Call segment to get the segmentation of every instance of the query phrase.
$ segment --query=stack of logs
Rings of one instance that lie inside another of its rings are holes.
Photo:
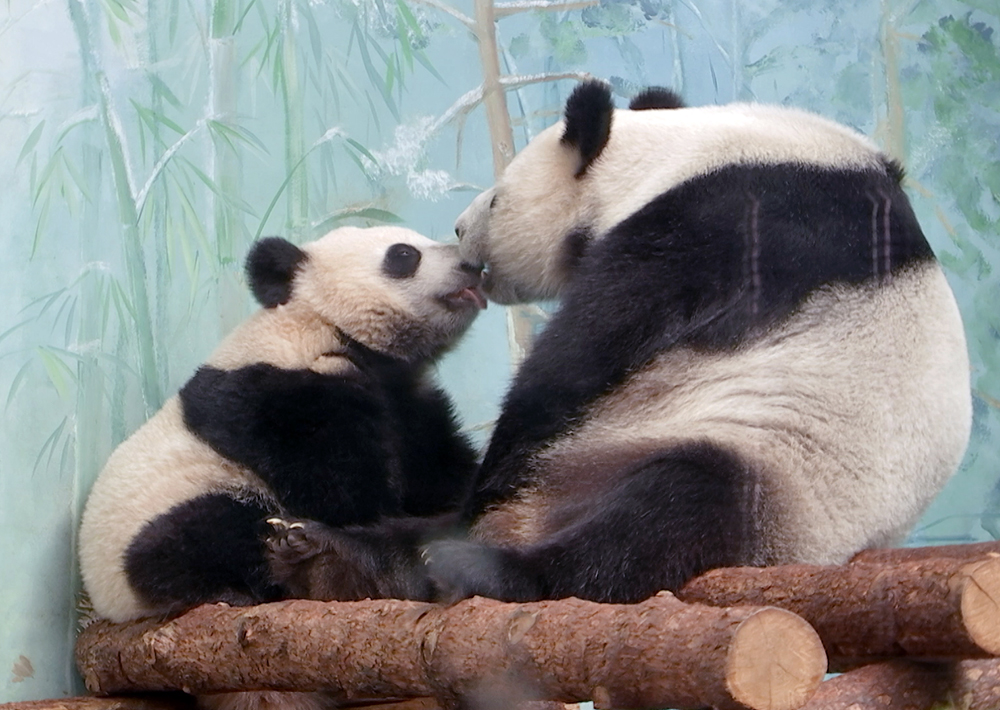
[[[518,604],[475,598],[450,606],[391,600],[328,603],[298,600],[245,608],[207,605],[167,622],[147,620],[121,626],[99,621],[85,628],[77,644],[77,660],[89,690],[99,695],[180,690],[197,695],[240,690],[326,691],[342,705],[395,701],[409,708],[453,707],[461,700],[473,708],[535,707],[592,700],[596,708],[751,708],[765,710],[836,708],[895,710],[938,707],[1000,709],[1000,542],[932,548],[865,551],[846,565],[719,569],[692,580],[675,595],[665,592],[636,605],[597,604],[576,599]],[[842,673],[824,681],[827,672]]]

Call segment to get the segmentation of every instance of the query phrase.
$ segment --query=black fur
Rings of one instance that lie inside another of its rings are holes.
[[[629,110],[673,109],[682,108],[686,105],[678,94],[669,89],[661,87],[649,87],[638,94],[632,99],[629,105]]]
[[[610,89],[606,83],[596,80],[590,80],[582,83],[575,88],[567,101],[565,109],[565,129],[561,140],[563,144],[578,148],[581,159],[575,174],[579,179],[602,151],[609,140],[614,107]]]
[[[679,347],[722,353],[749,343],[793,314],[807,296],[826,285],[840,283],[872,288],[913,265],[934,258],[893,172],[837,170],[795,165],[731,166],[690,180],[658,197],[584,250],[580,248],[574,276],[559,308],[525,360],[507,397],[462,521],[466,528],[533,487],[533,460],[550,444],[573,429],[598,397],[616,388],[658,354]],[[714,567],[749,563],[765,556],[757,523],[768,518],[766,481],[744,460],[714,444],[705,441],[646,453],[645,458],[593,463],[602,470],[578,478],[600,488],[543,501],[545,534],[537,545],[501,548],[453,538],[428,545],[426,568],[419,569],[406,545],[434,536],[434,525],[411,521],[406,535],[377,527],[345,537],[336,531],[311,531],[312,542],[304,547],[311,559],[299,573],[313,572],[313,594],[352,569],[368,590],[425,591],[430,583],[446,601],[477,594],[515,601],[573,596],[608,602],[634,602],[661,589],[676,589],[692,576]],[[570,470],[559,475],[577,480]]]
[[[458,504],[475,467],[475,454],[457,429],[450,403],[440,390],[422,386],[413,367],[368,351],[355,376],[326,375],[304,370],[285,370],[261,363],[228,372],[203,366],[180,392],[185,422],[189,429],[224,457],[250,468],[273,489],[287,513],[337,526],[371,522],[385,515],[431,515]]]
[[[278,599],[279,588],[271,584],[262,541],[262,521],[270,511],[260,503],[252,501],[237,501],[228,494],[207,494],[191,500],[148,522],[135,537],[125,553],[124,568],[132,587],[149,603],[176,613],[205,601],[222,601],[235,605],[245,605]]]
[[[256,364],[230,371],[203,366],[180,391],[185,426],[225,458],[251,469],[268,485],[276,501],[261,502],[226,493],[207,495],[185,502],[146,524],[126,551],[125,572],[135,591],[151,605],[178,612],[202,602],[223,601],[237,605],[273,600],[297,589],[291,574],[273,574],[265,556],[265,518],[276,515],[308,517],[335,527],[373,523],[387,516],[427,516],[459,508],[476,467],[476,454],[457,428],[451,405],[442,391],[422,384],[417,368],[351,343],[347,349],[357,369],[348,377]],[[429,598],[430,589],[417,554],[418,528],[408,523],[380,523],[380,536],[391,533],[401,551],[393,561],[400,570],[417,569],[422,573],[400,591]],[[326,588],[346,595],[366,589],[365,565],[368,536],[362,532],[351,546],[336,549],[355,550],[356,575],[328,563],[318,568],[330,574]],[[383,545],[379,554],[391,554]]]
[[[459,515],[456,511],[432,517],[405,517],[384,519],[373,525],[333,528],[314,521],[289,519],[285,521],[268,540],[268,556],[275,581],[293,597],[346,601],[370,598],[396,598],[426,601],[433,601],[437,592],[426,572],[421,548],[432,540],[458,534]]]
[[[288,302],[292,295],[292,287],[295,274],[308,257],[306,253],[295,245],[279,237],[267,237],[256,242],[249,253],[246,262],[246,274],[253,293],[258,302],[266,308],[273,308]]]
[[[519,602],[575,596],[600,602],[627,603],[640,601],[663,589],[676,590],[689,578],[714,567],[733,565],[752,557],[756,551],[751,526],[755,513],[755,476],[743,461],[711,444],[699,443],[660,452],[614,476],[617,483],[597,503],[590,499],[566,516],[566,524],[538,544],[518,549],[490,547],[472,542],[448,541],[434,543],[428,547],[429,573],[442,598],[453,601],[475,595]],[[553,501],[557,514],[562,501]]]
[[[711,351],[728,350],[747,342],[790,315],[809,293],[829,283],[875,284],[915,262],[934,258],[905,196],[893,177],[880,172],[846,172],[806,166],[779,165],[771,166],[732,166],[688,181],[658,197],[593,244],[581,260],[560,308],[538,339],[509,392],[481,469],[467,517],[472,522],[492,505],[509,499],[531,481],[530,458],[552,439],[567,431],[597,397],[611,390],[660,352],[683,345]]]

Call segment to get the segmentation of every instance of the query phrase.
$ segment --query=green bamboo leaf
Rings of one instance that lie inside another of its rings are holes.
[[[42,172],[37,182],[36,189],[33,199],[33,208],[37,203],[42,196],[43,192],[47,193],[47,189],[49,186],[49,182],[58,166],[64,149],[60,146],[52,155]]]
[[[59,134],[54,143],[61,144],[68,134],[76,128],[99,120],[99,114],[97,105],[92,105],[77,112],[63,123]]]
[[[370,92],[365,91],[365,95],[370,109],[370,115],[375,125],[377,133],[381,133],[381,129],[380,122],[378,118],[378,113],[371,97]]]
[[[172,45],[176,38],[178,26],[178,22],[180,14],[179,9],[179,4],[180,0],[172,0],[170,9],[168,13],[170,20],[168,30],[169,41]]]
[[[122,43],[121,35],[117,23],[112,15],[108,14],[106,18],[106,23],[109,35],[115,47],[121,47]]]
[[[332,213],[315,224],[313,231],[317,237],[331,231],[338,223],[350,218],[366,219],[387,224],[397,224],[403,222],[402,218],[392,212],[378,208],[370,207],[362,208],[345,208]]]
[[[1,342],[15,332],[29,323],[34,322],[36,319],[33,317],[20,322],[16,324],[2,333],[0,333],[0,342]]]
[[[17,393],[25,380],[26,376],[29,371],[33,361],[29,360],[21,366],[15,375],[11,383],[5,403],[5,410],[9,410],[12,403]]]
[[[251,0],[247,4],[242,13],[235,23],[233,30],[233,35],[237,35],[239,32],[246,17],[250,11],[256,4],[256,0]]]
[[[64,417],[61,422],[43,444],[36,459],[32,472],[32,476],[38,471],[42,464],[42,460],[48,451],[48,457],[46,465],[51,463],[52,456],[56,446],[68,421],[68,417]]]
[[[133,99],[129,99],[142,120],[147,123],[150,129],[155,132],[157,124],[161,124],[182,135],[186,133],[184,129],[161,113],[156,112],[152,109],[143,106]]]
[[[136,124],[139,130],[140,146],[140,155],[145,158],[146,154],[146,135],[147,127],[144,121],[140,120]]]
[[[413,54],[419,63],[427,69],[430,74],[440,81],[443,85],[447,86],[447,82],[444,78],[435,68],[427,57],[423,50],[418,50]]]
[[[176,109],[181,110],[184,106],[163,80],[154,71],[147,71],[146,76],[152,86],[154,92],[170,104]]]
[[[423,33],[416,18],[404,0],[397,0],[397,10],[402,17],[405,23],[410,29],[416,39],[422,42],[425,38]]]
[[[15,164],[15,170],[26,156],[31,153],[37,144],[42,134],[45,124],[45,120],[42,120],[30,133],[23,147]]]
[[[188,159],[183,157],[178,157],[195,175],[203,183],[216,195],[235,208],[252,216],[257,217],[256,213],[252,206],[245,201],[220,189],[209,176]]]
[[[266,39],[262,38],[256,43],[252,45],[245,55],[242,60],[238,62],[238,68],[242,71],[246,66],[249,61],[256,56],[265,43]],[[260,70],[258,68],[258,76]]]
[[[399,37],[399,41],[402,52],[407,63],[408,68],[412,71],[413,67],[413,55],[410,41],[409,34],[402,31],[406,23],[399,8],[399,2],[397,1],[397,10],[396,14],[397,22],[397,26],[400,30]]]
[[[345,138],[346,143],[348,144],[367,158],[374,164],[378,166],[379,162],[371,152],[356,140],[352,138]]]
[[[207,123],[210,129],[220,133],[235,151],[235,146],[229,139],[231,138],[243,143],[245,143],[258,150],[265,155],[269,154],[266,146],[258,137],[248,130],[241,126],[231,126],[221,122],[213,120],[208,120]]]
[[[206,254],[213,254],[215,251],[210,244],[206,233],[202,225],[202,221],[198,213],[185,190],[178,190],[182,212],[185,218],[186,227],[180,231],[182,239],[182,250],[184,247],[183,243],[188,234],[194,234],[199,244],[199,248]],[[188,273],[193,274],[193,270]]]
[[[43,203],[39,218],[36,223],[35,230],[32,241],[31,249],[29,255],[29,259],[34,259],[40,245],[42,236],[47,226],[49,215],[49,204],[50,200],[47,196]]]
[[[36,349],[49,380],[61,399],[68,400],[70,396],[73,383],[76,379],[75,373],[55,354],[47,347],[43,346]]]
[[[395,74],[395,65],[392,61],[386,64],[386,75],[385,84],[387,92],[392,93],[394,88]]]
[[[387,107],[397,122],[401,119],[391,93],[391,89],[376,70],[373,64],[368,50],[369,44],[363,36],[360,30],[356,33],[358,40],[358,46],[365,69],[370,81],[379,91]],[[378,45],[377,41],[370,45],[384,58],[388,65],[388,58]]]
[[[52,319],[52,330],[53,332],[67,311],[68,308],[70,312],[72,312],[75,299],[72,294],[67,294],[65,298],[62,299],[58,309]],[[68,336],[63,342],[70,342]]]
[[[103,0],[102,5],[110,14],[112,16],[128,24],[130,21],[128,14],[121,2],[117,2],[116,0]]]
[[[299,3],[299,16],[305,18],[311,46],[316,64],[321,66],[323,54],[323,43],[319,29],[309,3]]]
[[[72,341],[72,337],[73,331],[77,323],[75,319],[75,313],[78,300],[79,299],[73,298],[65,319],[64,342],[68,343]]]
[[[376,182],[375,176],[371,174],[366,166],[354,152],[350,150],[347,150],[347,155],[357,166],[363,175],[372,183]]]

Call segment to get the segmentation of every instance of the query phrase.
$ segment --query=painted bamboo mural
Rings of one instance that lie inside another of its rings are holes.
[[[5,402],[0,475],[1,555],[17,577],[0,595],[15,620],[0,624],[0,701],[57,695],[79,689],[69,654],[76,623],[74,533],[85,495],[109,451],[175,391],[222,335],[253,307],[242,276],[242,259],[254,238],[276,234],[303,241],[342,224],[404,223],[440,239],[451,239],[453,221],[478,190],[488,186],[532,135],[553,122],[573,85],[587,75],[608,79],[622,105],[641,87],[657,83],[681,89],[690,104],[756,100],[800,105],[857,127],[904,161],[916,210],[956,289],[969,332],[976,424],[965,468],[920,525],[913,539],[924,544],[1000,538],[1000,187],[1000,9],[986,0],[847,0],[835,11],[805,3],[734,3],[729,0],[203,0],[8,0],[0,8],[0,246],[8,274],[0,283],[7,307],[0,328],[0,394]],[[550,307],[546,305],[489,310],[439,372],[470,428],[484,439],[510,375]]]

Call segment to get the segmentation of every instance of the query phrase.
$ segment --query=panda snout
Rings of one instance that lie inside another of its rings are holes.
[[[478,278],[481,280],[483,275],[484,265],[482,264],[476,264],[466,261],[462,261],[459,265],[459,269],[465,273]]]

